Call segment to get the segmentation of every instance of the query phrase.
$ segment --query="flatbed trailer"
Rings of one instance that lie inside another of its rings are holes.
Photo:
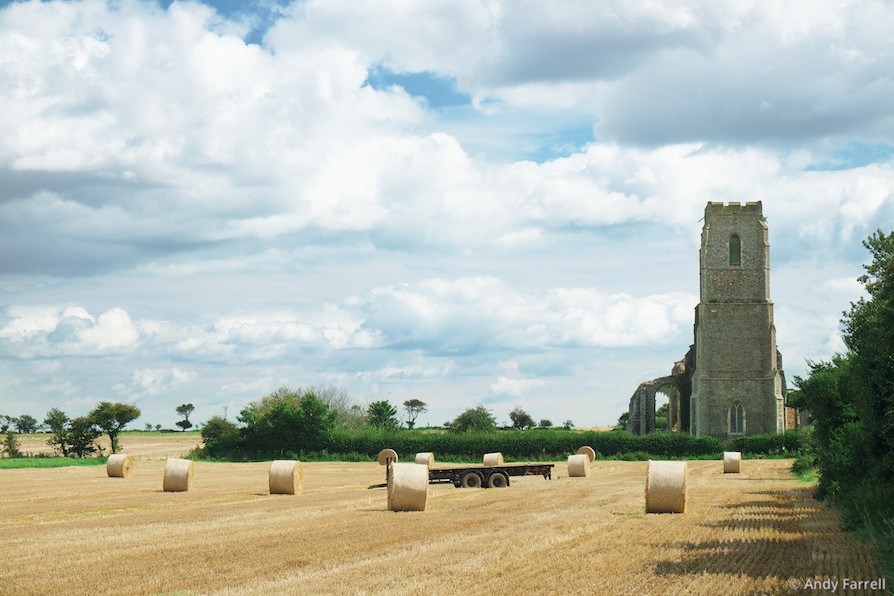
[[[543,476],[544,479],[551,480],[551,475],[554,464],[529,464],[520,463],[494,466],[469,466],[446,468],[441,467],[429,469],[429,484],[451,483],[458,488],[501,488],[510,486],[510,476]]]

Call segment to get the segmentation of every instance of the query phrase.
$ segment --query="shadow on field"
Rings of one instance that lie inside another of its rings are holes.
[[[699,541],[676,540],[665,544],[673,558],[660,561],[655,565],[655,574],[666,577],[687,576],[703,573],[741,575],[757,578],[775,577],[786,580],[795,577],[835,576],[841,569],[841,562],[853,559],[865,562],[865,558],[854,551],[854,540],[841,539],[837,516],[827,506],[810,498],[808,489],[792,489],[749,493],[757,498],[739,503],[718,505],[717,508],[732,510],[728,519],[706,522],[698,525],[717,530],[710,533],[710,539]],[[865,573],[875,572],[874,568],[866,568]]]

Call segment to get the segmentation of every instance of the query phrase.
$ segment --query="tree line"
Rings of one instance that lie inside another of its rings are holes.
[[[47,442],[57,455],[64,457],[90,457],[99,453],[100,449],[95,441],[103,434],[107,434],[110,440],[111,453],[120,451],[119,434],[127,424],[140,416],[140,409],[130,404],[102,401],[85,416],[70,418],[60,409],[52,407],[41,424],[29,414],[18,417],[3,416],[0,420],[0,429],[5,435],[0,445],[0,452],[9,457],[20,457],[24,455],[21,451],[15,434],[9,427],[13,424],[20,433],[34,433],[40,428],[48,429],[50,436]]]
[[[874,538],[890,568],[894,568],[894,466],[894,232],[886,234],[879,229],[862,243],[872,256],[859,280],[867,295],[850,304],[841,321],[845,353],[837,354],[827,361],[808,361],[808,375],[794,378],[798,390],[791,394],[790,404],[806,408],[812,417],[812,434],[807,454],[795,463],[799,470],[815,467],[818,473],[817,497],[831,501],[839,510],[847,526],[863,530]]]

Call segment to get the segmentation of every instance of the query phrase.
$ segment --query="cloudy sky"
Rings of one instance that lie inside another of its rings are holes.
[[[482,403],[503,423],[516,404],[535,417],[590,426],[613,424],[640,382],[666,374],[692,343],[693,310],[698,300],[698,241],[706,201],[762,201],[769,228],[777,334],[789,379],[805,371],[805,362],[841,351],[839,316],[862,291],[856,280],[868,256],[860,241],[876,229],[894,229],[894,4],[889,0],[561,2],[353,0],[173,2],[88,0],[83,2],[0,2],[0,414],[42,417],[53,406],[81,416],[102,399],[135,403],[144,414],[134,425],[174,425],[177,404],[192,402],[196,422],[241,408],[280,386],[337,385],[359,402],[419,398],[430,405],[418,422],[440,424]]]

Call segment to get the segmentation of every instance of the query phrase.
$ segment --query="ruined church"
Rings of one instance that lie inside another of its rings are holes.
[[[784,428],[784,395],[786,391],[781,355],[776,346],[773,306],[769,292],[769,253],[768,230],[760,202],[722,204],[710,201],[706,206],[700,246],[700,301],[695,310],[694,342],[683,359],[674,365],[670,375],[641,383],[630,400],[627,429],[638,435],[655,431],[655,397],[657,392],[667,396],[669,405],[668,424],[671,430],[689,432],[694,435],[708,435],[723,439],[734,436],[781,432]]]

